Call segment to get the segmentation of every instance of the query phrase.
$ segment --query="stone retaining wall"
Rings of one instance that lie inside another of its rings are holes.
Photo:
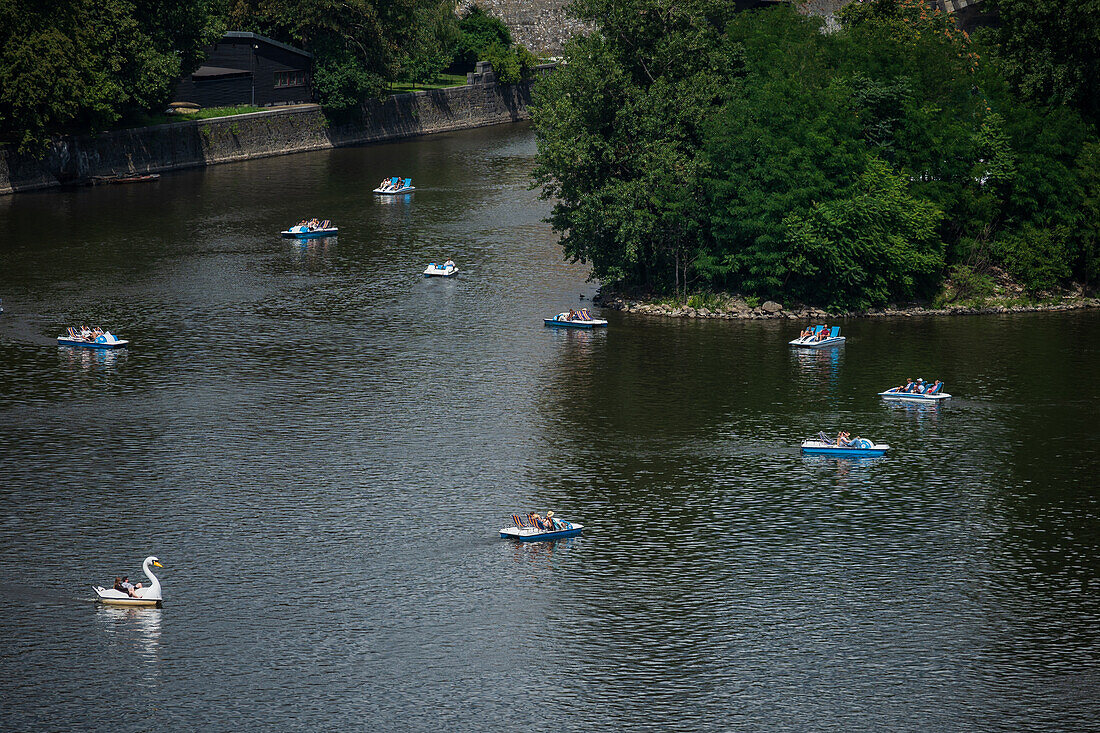
[[[398,139],[433,133],[527,120],[532,81],[516,85],[481,84],[398,95],[365,103],[353,122],[330,124],[317,105],[305,105],[215,119],[190,121],[100,134],[60,138],[52,143],[46,157],[39,159],[0,148],[0,195],[45,188],[102,176],[152,173],[320,149]],[[539,67],[543,74],[553,67]]]

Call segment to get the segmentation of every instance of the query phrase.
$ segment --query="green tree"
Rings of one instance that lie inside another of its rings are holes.
[[[173,3],[146,0],[102,2],[95,0],[61,0],[45,3],[26,0],[0,0],[0,23],[8,31],[0,51],[0,139],[14,143],[20,151],[41,150],[50,133],[104,129],[126,117],[165,105],[179,75],[198,64],[200,48],[222,32],[216,3],[199,0],[183,0]],[[186,17],[177,24],[164,21]]]
[[[1094,124],[1100,123],[1100,4],[1092,0],[983,0],[983,6],[996,13],[1000,23],[994,33],[999,46],[998,53],[1005,61],[1006,74],[1025,99],[1050,106],[1069,105],[1076,107]]]
[[[839,309],[861,309],[884,304],[893,297],[914,297],[921,281],[929,279],[943,269],[943,244],[936,233],[942,214],[931,202],[914,197],[908,190],[907,182],[880,159],[871,159],[865,171],[851,187],[836,198],[816,204],[806,213],[792,213],[783,220],[791,243],[789,267],[793,277],[788,290],[805,301],[824,303]]]

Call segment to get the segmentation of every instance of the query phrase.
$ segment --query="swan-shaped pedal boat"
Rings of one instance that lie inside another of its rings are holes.
[[[605,327],[609,324],[607,320],[593,318],[586,308],[579,311],[569,312],[563,312],[558,314],[553,318],[544,319],[544,325],[549,326],[563,328],[572,328],[591,329],[601,327]]]
[[[442,265],[438,265],[434,262],[430,263],[423,273],[424,277],[443,277],[447,278],[456,276],[458,273],[458,269],[454,262],[448,260]]]
[[[812,327],[811,334],[805,337],[800,337],[789,341],[789,345],[802,348],[810,348],[815,349],[840,345],[845,342],[845,337],[839,335],[840,331],[840,327],[832,327],[827,334],[823,333],[826,326],[819,325]]]
[[[544,529],[533,524],[526,518],[519,515],[512,515],[513,527],[505,527],[500,530],[500,538],[505,539],[512,539],[525,542],[530,541],[545,541],[577,536],[582,533],[583,525],[556,519],[551,520],[554,529]]]
[[[100,586],[92,586],[98,597],[98,602],[111,605],[128,606],[162,607],[163,601],[160,582],[151,570],[151,566],[164,568],[155,556],[149,556],[144,560],[142,568],[150,583],[147,587],[136,589],[134,597],[114,589],[107,589]]]
[[[57,337],[58,346],[66,346],[99,349],[109,349],[126,347],[130,341],[120,339],[109,331],[105,331],[99,328],[85,328],[77,329],[71,327],[67,329],[67,334]]]
[[[412,185],[411,178],[406,178],[402,181],[401,177],[392,177],[389,181],[372,191],[376,194],[387,195],[402,194],[411,192],[417,190]]]
[[[827,438],[822,433],[816,438],[804,441],[801,445],[801,453],[809,455],[821,455],[855,457],[872,457],[884,455],[891,447],[887,444],[876,444],[872,441],[864,438],[855,438],[848,446],[838,446],[836,442]]]

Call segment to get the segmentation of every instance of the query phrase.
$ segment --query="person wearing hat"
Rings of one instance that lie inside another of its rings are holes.
[[[553,519],[554,511],[548,511],[546,517],[547,522],[548,526],[548,530],[552,531],[557,528],[557,522]]]
[[[926,390],[926,386],[922,378],[917,378],[916,383],[916,387],[914,391],[919,394],[923,394]]]

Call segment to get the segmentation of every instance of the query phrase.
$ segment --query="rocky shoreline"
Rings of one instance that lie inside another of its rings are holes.
[[[628,313],[677,318],[732,319],[747,320],[780,319],[795,320],[833,318],[852,318],[942,316],[1064,311],[1094,308],[1100,308],[1100,298],[1089,298],[1077,295],[1064,296],[1056,302],[1021,305],[1017,303],[999,304],[994,300],[979,307],[962,306],[943,308],[932,308],[917,304],[862,311],[830,313],[818,308],[803,306],[788,307],[770,300],[752,307],[742,298],[731,296],[722,297],[711,307],[694,307],[684,304],[669,304],[641,298],[630,298],[614,293],[601,292],[593,300],[594,304]]]

